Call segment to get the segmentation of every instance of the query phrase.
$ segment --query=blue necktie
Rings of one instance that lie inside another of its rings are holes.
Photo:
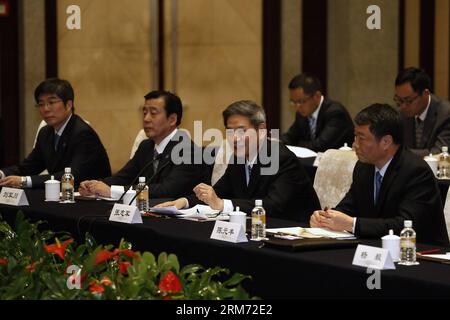
[[[377,171],[375,177],[375,204],[377,203],[379,195],[380,187],[381,187],[382,179],[383,178],[379,171]]]
[[[308,121],[310,129],[311,137],[311,139],[314,139],[315,138],[316,124],[316,119],[313,117],[308,117]]]
[[[251,175],[252,167],[250,165],[246,165],[246,179],[247,185],[248,187]]]
[[[58,144],[60,137],[59,135],[55,133],[54,138],[54,148],[56,152],[57,150]]]

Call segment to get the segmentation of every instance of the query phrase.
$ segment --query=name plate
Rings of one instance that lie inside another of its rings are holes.
[[[131,206],[122,204],[118,204],[116,203],[113,207],[113,208],[110,215],[109,221],[113,221],[123,223],[132,224],[136,224],[143,223],[142,220],[141,214],[136,206]]]
[[[243,227],[240,223],[234,223],[222,221],[216,221],[215,225],[210,238],[213,239],[228,242],[236,243],[249,242],[245,235]]]
[[[0,193],[0,204],[2,204],[14,206],[28,206],[29,204],[25,193],[23,189],[19,189],[13,188],[3,187]]]
[[[353,260],[353,265],[380,270],[384,270],[395,269],[395,266],[391,257],[388,249],[386,249],[375,247],[363,245],[358,245]]]

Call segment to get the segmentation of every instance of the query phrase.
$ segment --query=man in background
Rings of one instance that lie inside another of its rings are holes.
[[[409,147],[413,152],[422,157],[431,153],[436,154],[441,152],[442,146],[450,146],[450,103],[442,99],[431,93],[431,81],[429,76],[421,69],[411,67],[404,70],[399,73],[395,81],[395,93],[394,100],[399,108],[403,116],[402,120],[404,124],[404,136],[405,146]]]
[[[310,149],[316,152],[324,152],[329,149],[337,149],[341,147],[346,143],[350,146],[353,141],[353,131],[354,127],[350,115],[344,106],[338,102],[326,99],[322,94],[321,84],[316,76],[305,73],[296,76],[289,82],[290,100],[291,105],[297,109],[295,121],[286,133],[281,136],[281,140],[288,145],[303,147]]]

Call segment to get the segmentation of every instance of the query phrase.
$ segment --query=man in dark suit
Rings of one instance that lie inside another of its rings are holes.
[[[418,241],[425,243],[448,244],[448,238],[444,219],[443,210],[438,187],[432,172],[426,162],[402,146],[402,125],[399,113],[388,105],[374,104],[361,111],[355,118],[355,141],[353,145],[359,160],[354,168],[353,177],[353,182],[349,191],[341,202],[336,206],[335,210],[317,211],[311,216],[310,223],[312,227],[323,227],[338,231],[346,230],[362,238],[379,238],[389,233],[390,228],[398,235],[404,224],[404,220],[412,220]]]
[[[312,211],[320,207],[318,198],[303,168],[295,155],[279,142],[268,139],[266,135],[266,124],[264,109],[251,101],[239,101],[230,105],[223,113],[224,123],[227,129],[227,137],[233,149],[233,157],[221,179],[213,187],[204,183],[197,185],[194,189],[195,195],[159,205],[162,206],[175,205],[178,209],[204,202],[212,208],[226,212],[230,212],[239,207],[241,211],[248,213],[252,211],[256,199],[262,199],[264,207],[268,216],[291,220],[306,222]]]
[[[317,152],[323,152],[329,149],[337,149],[341,147],[346,143],[350,146],[353,141],[353,131],[354,127],[350,115],[344,106],[338,102],[332,101],[323,97],[320,81],[316,77],[305,73],[295,76],[289,84],[290,96],[290,102],[297,110],[295,121],[288,131],[282,135],[281,139],[285,144],[308,148]]]
[[[403,114],[405,146],[409,147],[412,151],[422,157],[431,153],[436,154],[441,152],[442,146],[450,146],[450,102],[441,99],[435,95],[431,94],[431,82],[430,78],[423,70],[416,68],[407,68],[399,73],[395,82],[395,93],[394,100],[399,107],[402,114]]]
[[[124,192],[124,186],[133,184],[139,176],[146,177],[146,181],[149,185],[149,198],[172,198],[179,197],[191,191],[194,186],[205,180],[206,176],[205,166],[201,163],[195,164],[194,153],[202,151],[190,139],[185,132],[177,129],[182,117],[182,104],[179,97],[169,92],[163,91],[153,91],[145,96],[145,102],[142,108],[144,130],[148,138],[141,143],[135,154],[119,172],[112,176],[99,181],[94,180],[81,182],[80,189],[81,195],[96,195],[117,198]]]
[[[3,168],[0,172],[0,186],[5,186],[29,188],[43,187],[45,182],[53,174],[58,181],[63,174],[65,167],[71,167],[77,185],[79,181],[90,178],[101,178],[111,175],[111,170],[109,160],[105,149],[95,131],[78,116],[74,114],[74,93],[69,81],[53,78],[42,82],[35,90],[36,107],[47,124],[39,132],[35,146],[29,155],[19,165]],[[46,169],[49,175],[38,175]]]

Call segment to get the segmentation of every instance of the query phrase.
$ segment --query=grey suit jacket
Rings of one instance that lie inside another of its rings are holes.
[[[434,95],[431,95],[431,102],[424,124],[423,134],[420,143],[416,146],[415,137],[415,121],[414,117],[410,118],[403,117],[404,129],[404,145],[408,147],[416,154],[422,157],[431,153],[435,154],[441,152],[441,146],[450,146],[450,104],[447,100],[442,100],[438,97]]]

